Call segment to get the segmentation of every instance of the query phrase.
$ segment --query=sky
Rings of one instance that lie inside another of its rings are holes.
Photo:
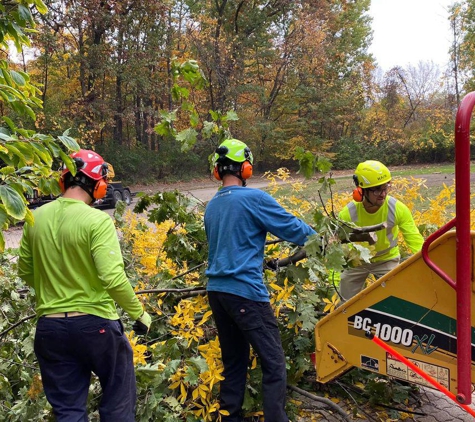
[[[449,51],[451,40],[448,7],[453,4],[455,0],[371,0],[371,5],[369,13],[372,18],[373,40],[369,52],[373,54],[378,64],[384,72],[397,65],[405,68],[409,64],[416,66],[419,61],[432,61],[440,66],[442,72],[449,62]]]

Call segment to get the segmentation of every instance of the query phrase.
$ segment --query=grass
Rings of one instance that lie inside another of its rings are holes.
[[[420,188],[421,195],[425,198],[421,204],[427,204],[425,199],[434,198],[441,192],[444,182],[447,186],[451,186],[454,182],[455,176],[455,165],[452,163],[445,163],[441,164],[437,164],[397,167],[390,168],[393,178],[407,178],[416,177],[426,179],[426,184]],[[275,196],[297,196],[319,205],[326,202],[330,196],[330,191],[324,188],[322,184],[318,180],[318,175],[313,178],[303,182],[303,189],[296,195],[295,191],[290,184],[281,184]],[[330,185],[332,194],[339,193],[348,193],[348,201],[352,200],[351,193],[354,188],[352,177],[352,171],[343,173],[337,172],[333,177],[334,184]],[[430,177],[432,175],[447,175],[447,177],[439,177],[435,180]],[[475,198],[471,198],[471,209],[475,208]],[[475,174],[475,162],[470,169],[471,174]],[[475,192],[475,183],[471,183],[472,191]]]

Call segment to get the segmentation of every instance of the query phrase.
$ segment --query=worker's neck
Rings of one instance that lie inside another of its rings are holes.
[[[92,199],[90,195],[79,186],[71,186],[73,187],[68,188],[63,195],[64,198],[68,198],[82,201],[89,205],[92,203]]]
[[[242,180],[235,176],[230,174],[227,174],[223,176],[223,187],[234,186],[242,186],[243,184]]]
[[[366,211],[366,212],[371,213],[369,214],[376,213],[380,208],[382,206],[375,203],[373,204],[365,197],[363,200],[363,205]]]

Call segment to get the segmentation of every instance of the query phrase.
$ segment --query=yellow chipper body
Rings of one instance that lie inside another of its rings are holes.
[[[457,385],[457,308],[456,291],[426,265],[420,252],[407,260],[321,320],[316,326],[315,333],[316,346],[315,363],[318,381],[324,383],[333,380],[353,367],[357,367],[413,383],[433,387],[430,383],[382,348],[366,337],[366,332],[370,331],[411,362],[456,395]],[[430,259],[455,281],[456,273],[456,232],[450,231],[431,244],[429,251]],[[475,317],[472,309],[471,316],[471,377],[472,387],[475,381]],[[472,273],[471,287],[472,303],[475,303],[473,276],[475,263],[471,259]],[[475,248],[475,233],[471,232],[471,250]]]

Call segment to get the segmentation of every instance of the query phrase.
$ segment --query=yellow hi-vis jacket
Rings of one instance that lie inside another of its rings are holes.
[[[424,240],[415,224],[411,213],[407,206],[400,201],[388,195],[384,203],[377,212],[371,214],[366,211],[362,202],[352,201],[343,208],[339,215],[340,220],[354,223],[360,227],[375,225],[383,222],[387,222],[387,228],[375,232],[377,239],[375,246],[376,255],[370,260],[373,262],[385,261],[399,257],[398,239],[399,231],[402,233],[404,240],[411,251],[415,253],[421,250]]]

